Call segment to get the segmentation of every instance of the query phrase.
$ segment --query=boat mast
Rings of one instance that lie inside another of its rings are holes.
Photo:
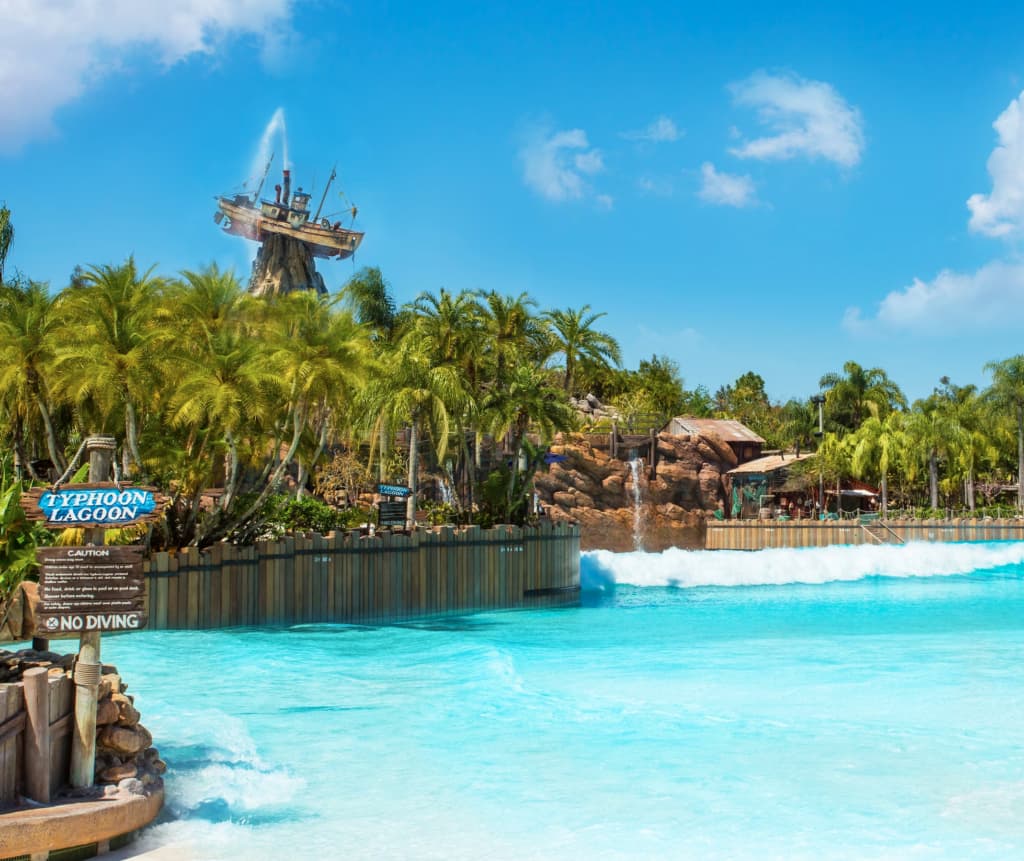
[[[272,152],[266,164],[265,169],[254,196],[254,202],[258,202],[261,190],[269,173],[273,159],[275,154]]]
[[[332,172],[328,180],[321,200],[315,215],[312,220],[312,223],[316,224],[319,220],[320,215],[323,207],[331,184],[336,177],[336,163],[332,169]]]

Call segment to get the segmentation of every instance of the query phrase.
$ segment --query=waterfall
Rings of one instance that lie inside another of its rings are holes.
[[[635,458],[628,461],[632,479],[633,511],[633,540],[634,550],[643,551],[643,544],[641,532],[641,498],[640,475],[643,462],[642,458]]]
[[[441,476],[439,480],[439,487],[443,503],[453,507],[457,505],[454,491],[447,476]]]

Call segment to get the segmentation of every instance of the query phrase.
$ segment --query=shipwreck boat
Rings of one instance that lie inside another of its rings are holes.
[[[263,243],[271,233],[285,236],[305,243],[313,257],[343,259],[350,257],[358,247],[365,234],[341,227],[341,221],[332,222],[319,216],[330,186],[336,174],[332,171],[317,211],[311,218],[308,206],[311,197],[299,187],[292,194],[290,170],[284,169],[282,184],[275,185],[275,200],[259,199],[266,177],[266,171],[254,194],[236,194],[217,198],[218,210],[214,215],[214,222],[223,225],[224,232]],[[354,220],[356,208],[350,210]]]

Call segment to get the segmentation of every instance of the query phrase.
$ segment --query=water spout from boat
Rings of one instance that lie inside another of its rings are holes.
[[[290,169],[291,165],[288,154],[288,146],[287,133],[284,109],[280,106],[275,111],[263,132],[253,161],[250,170],[250,176],[256,179],[249,182],[257,182],[262,174],[269,159],[271,159],[277,143],[282,154],[284,169]]]

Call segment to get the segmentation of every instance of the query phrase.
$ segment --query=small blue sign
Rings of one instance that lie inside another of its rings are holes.
[[[410,494],[410,489],[406,486],[386,484],[378,484],[378,493],[383,496],[396,497],[404,498]]]
[[[126,525],[145,518],[156,510],[158,502],[153,491],[140,488],[93,487],[81,489],[63,489],[56,491],[45,491],[40,495],[38,505],[44,514],[46,525],[72,527],[81,525],[114,526]]]

